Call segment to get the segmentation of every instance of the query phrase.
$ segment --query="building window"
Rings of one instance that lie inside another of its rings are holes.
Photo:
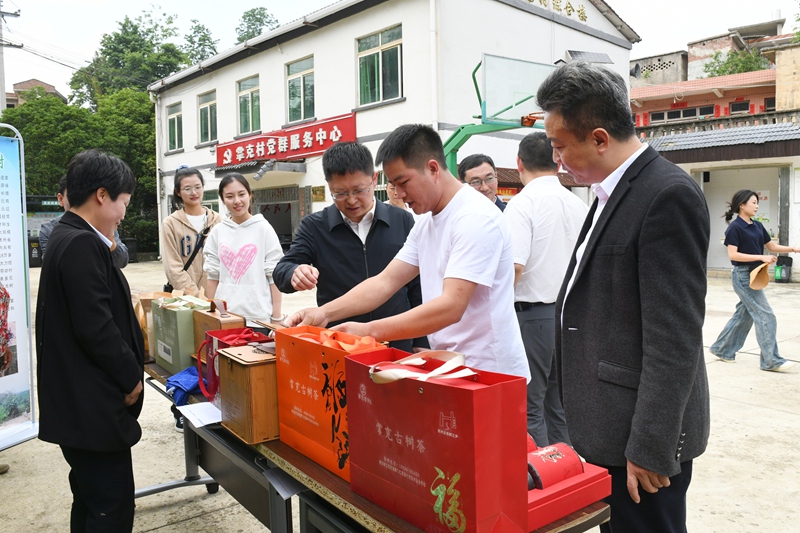
[[[243,134],[260,130],[260,108],[259,77],[255,76],[237,83],[238,91],[239,117],[239,134]]]
[[[650,123],[666,122],[684,120],[689,120],[698,118],[698,114],[702,118],[709,115],[713,117],[714,111],[714,106],[706,106],[698,108],[688,108],[680,110],[675,110],[656,112],[650,112]]]
[[[219,212],[219,196],[217,190],[211,190],[209,191],[204,191],[203,197],[201,203],[204,206],[216,212]]]
[[[313,118],[315,113],[314,104],[314,59],[311,57],[287,65],[288,107],[288,122],[293,122]]]
[[[775,111],[776,107],[776,98],[774,97],[768,97],[770,98],[765,98],[765,110],[768,111]]]
[[[168,125],[168,151],[180,149],[183,147],[182,127],[182,107],[181,102],[167,107]]]
[[[730,105],[730,114],[739,113],[749,113],[749,101],[745,101],[743,102],[732,102]]]
[[[217,115],[216,92],[214,91],[198,96],[200,136],[199,134],[200,144],[212,141],[217,140]]]
[[[402,26],[397,26],[358,40],[359,96],[359,106],[398,98],[402,96]]]
[[[713,105],[709,106],[703,106],[699,108],[699,114],[701,117],[705,117],[709,116],[713,117],[715,113],[715,109]]]

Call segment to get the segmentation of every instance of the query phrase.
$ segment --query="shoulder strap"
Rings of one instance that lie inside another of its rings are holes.
[[[208,225],[202,232],[198,243],[190,257],[185,265],[184,264],[183,270],[186,271],[189,269],[192,263],[199,251],[204,246],[204,242],[211,228]]]

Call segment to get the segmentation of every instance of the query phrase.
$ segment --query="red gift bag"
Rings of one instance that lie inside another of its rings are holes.
[[[205,332],[205,340],[201,343],[197,353],[198,382],[202,393],[209,401],[214,402],[216,396],[219,389],[219,372],[217,350],[229,347],[243,346],[252,343],[261,343],[270,341],[270,338],[249,328],[231,328],[233,329],[211,330]],[[205,362],[205,372],[204,374],[201,362]]]
[[[463,355],[451,352],[427,351],[412,356],[399,350],[388,349],[346,357],[350,439],[351,489],[427,532],[481,533],[527,532],[526,383],[524,378],[463,368]]]

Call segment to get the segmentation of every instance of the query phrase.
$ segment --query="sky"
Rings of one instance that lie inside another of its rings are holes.
[[[13,83],[35,78],[51,84],[66,97],[70,92],[68,84],[74,70],[90,62],[104,34],[114,32],[125,16],[135,18],[151,5],[160,5],[162,12],[177,14],[178,27],[186,32],[194,18],[211,29],[214,38],[219,39],[218,52],[235,44],[235,29],[243,12],[261,4],[252,1],[228,0],[224,2],[203,0],[157,0],[151,2],[121,2],[117,0],[0,0],[4,12],[20,12],[20,17],[5,17],[3,36],[5,41],[23,44],[38,53],[56,59],[57,63],[23,50],[5,47],[3,51],[7,92],[12,90]],[[799,0],[767,0],[763,2],[748,0],[703,1],[693,0],[607,0],[607,4],[643,39],[634,45],[630,55],[632,59],[685,49],[688,42],[723,33],[729,28],[773,20],[773,11],[779,10],[785,20],[784,33],[794,32]],[[266,7],[283,24],[331,4],[335,0],[280,0],[266,3]],[[572,0],[578,4],[589,0]]]

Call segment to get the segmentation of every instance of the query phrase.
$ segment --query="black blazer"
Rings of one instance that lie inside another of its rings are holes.
[[[626,466],[626,459],[668,477],[680,473],[680,463],[697,457],[705,450],[710,430],[708,387],[703,352],[702,328],[705,314],[706,266],[710,229],[708,209],[702,192],[691,177],[648,147],[624,173],[598,220],[577,271],[572,288],[565,299],[566,287],[576,267],[574,253],[556,304],[556,358],[560,387],[572,444],[588,461],[605,466]],[[583,227],[577,246],[585,239],[597,207],[595,202]]]
[[[284,255],[273,271],[273,280],[280,291],[286,294],[296,292],[291,283],[291,278],[295,269],[302,264],[311,264],[319,270],[317,289],[317,304],[321,306],[341,296],[363,281],[382,272],[401,249],[414,224],[413,216],[409,212],[376,200],[374,220],[364,245],[359,238],[345,223],[339,210],[333,204],[319,212],[307,215],[300,224],[289,251]],[[341,321],[367,322],[400,314],[423,303],[419,277],[415,279],[392,296],[387,302],[368,314],[351,317]],[[394,341],[390,345],[408,351],[412,349],[409,341]],[[426,337],[414,340],[414,346],[429,347]]]
[[[39,439],[61,445],[93,451],[122,451],[134,445],[141,438],[141,428],[136,420],[142,408],[143,393],[133,406],[124,407],[124,396],[132,391],[143,378],[143,337],[131,304],[129,286],[121,271],[114,264],[109,249],[85,220],[74,213],[66,212],[53,231],[41,272],[36,315],[37,384],[39,404]]]

